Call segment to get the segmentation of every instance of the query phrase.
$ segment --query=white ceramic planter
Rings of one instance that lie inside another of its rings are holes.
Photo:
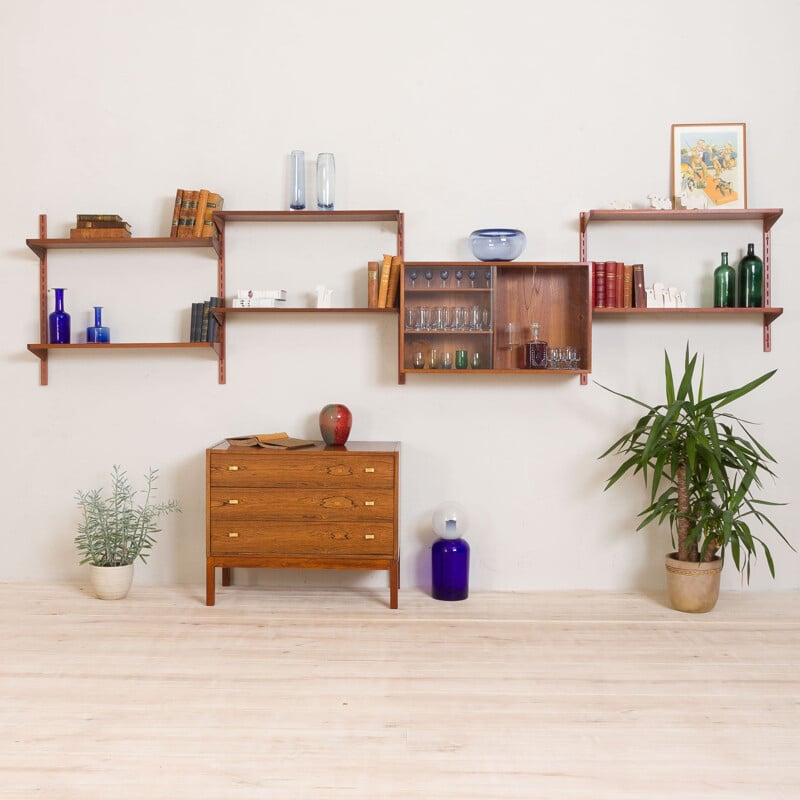
[[[134,564],[119,566],[98,566],[90,564],[89,568],[91,585],[98,599],[110,600],[126,598],[132,584],[134,569]]]

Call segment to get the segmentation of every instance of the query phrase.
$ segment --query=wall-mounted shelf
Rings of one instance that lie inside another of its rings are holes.
[[[132,349],[213,350],[219,359],[224,359],[224,342],[207,343],[173,342],[157,342],[149,343],[129,342],[49,344],[48,339],[48,307],[47,302],[48,280],[48,251],[53,250],[69,250],[130,249],[134,250],[159,248],[172,249],[204,248],[217,253],[219,259],[219,242],[217,237],[188,238],[162,237],[133,237],[121,239],[79,240],[47,237],[47,215],[39,215],[39,238],[25,240],[26,244],[36,255],[39,260],[39,296],[40,342],[28,344],[27,349],[40,359],[40,385],[48,385],[48,359],[51,352],[62,350],[79,350],[83,351]]]
[[[640,209],[628,210],[595,209],[579,213],[580,233],[579,258],[583,261],[588,261],[588,228],[591,223],[633,223],[638,222],[707,223],[723,221],[738,222],[754,221],[761,222],[763,255],[763,297],[765,306],[761,308],[712,308],[646,309],[598,308],[593,310],[593,317],[629,315],[644,317],[651,314],[672,315],[698,314],[747,315],[759,315],[763,322],[763,352],[771,351],[771,323],[784,312],[782,308],[771,306],[771,229],[783,213],[783,208],[763,209],[675,210]]]

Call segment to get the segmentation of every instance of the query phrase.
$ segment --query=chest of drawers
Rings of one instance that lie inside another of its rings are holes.
[[[214,605],[216,568],[222,568],[222,586],[231,585],[231,567],[385,570],[389,572],[390,608],[397,608],[399,581],[398,513],[399,442],[349,442],[344,446],[317,445],[297,450],[233,447],[224,442],[206,450],[206,544],[207,548],[206,605]]]

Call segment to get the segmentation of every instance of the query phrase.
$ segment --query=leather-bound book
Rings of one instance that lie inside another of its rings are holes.
[[[388,295],[389,279],[391,268],[392,255],[384,254],[379,281],[378,308],[385,308]]]
[[[378,307],[378,293],[379,263],[376,261],[370,261],[368,264],[368,275],[367,279],[368,287],[368,308],[374,308]]]
[[[176,238],[178,234],[178,230],[183,194],[183,189],[178,188],[176,191],[175,203],[173,213],[170,230],[170,237]]]
[[[223,197],[217,193],[209,191],[207,199],[201,235],[203,237],[209,237],[213,236],[214,228],[213,216],[214,212],[222,210],[224,201]]]
[[[198,199],[195,214],[195,220],[193,230],[193,237],[201,237],[203,234],[205,215],[209,194],[208,189],[201,189],[198,193]]]
[[[633,284],[633,304],[635,308],[647,308],[647,303],[643,264],[632,264]]]
[[[605,264],[605,307],[614,308],[618,307],[617,294],[617,270],[618,264],[614,261],[607,261]]]
[[[624,274],[623,283],[623,297],[622,308],[632,308],[633,304],[633,265],[629,264],[624,264],[623,267]]]
[[[385,307],[390,308],[394,308],[397,304],[399,288],[399,283],[402,261],[399,256],[392,256],[389,277],[389,283]]]

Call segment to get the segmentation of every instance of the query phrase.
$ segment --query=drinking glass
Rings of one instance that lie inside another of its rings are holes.
[[[470,308],[470,330],[474,331],[478,331],[482,330],[482,310],[480,306],[475,305]]]
[[[442,288],[446,288],[447,285],[447,281],[449,277],[449,270],[440,270],[441,286]]]
[[[431,309],[427,306],[421,306],[419,309],[419,330],[424,331],[429,331],[431,328]]]
[[[405,320],[406,330],[418,330],[418,307],[412,306],[407,306],[405,310]]]
[[[461,282],[463,278],[464,274],[463,270],[455,270],[456,287],[460,289],[461,287]]]
[[[449,351],[445,351],[442,357],[441,368],[444,369],[451,369],[453,365],[452,355]]]
[[[471,361],[471,365],[473,369],[480,369],[482,365],[481,360],[481,354],[477,351],[472,354]]]
[[[425,366],[425,359],[423,351],[417,351],[414,355],[413,364],[415,369],[423,369]]]
[[[418,272],[416,270],[412,270],[409,272],[409,276],[411,283],[411,288],[414,289],[415,287],[415,283],[418,276]]]
[[[470,281],[471,288],[475,288],[475,281],[477,277],[477,271],[475,270],[471,270],[468,274]]]
[[[431,348],[429,356],[429,365],[431,369],[437,369],[439,366],[439,353],[437,349]]]
[[[335,184],[335,162],[333,153],[320,153],[317,158],[317,208],[321,210],[333,210],[334,206]]]
[[[456,350],[456,354],[455,363],[456,369],[467,369],[468,365],[468,354],[466,350],[460,349]]]
[[[550,368],[557,369],[559,365],[561,358],[561,350],[559,347],[553,346],[548,348],[548,364]]]
[[[484,274],[486,288],[490,288],[491,286],[491,270],[487,269]]]
[[[578,364],[579,360],[578,351],[576,347],[572,346],[568,346],[565,348],[566,352],[566,359],[569,369],[577,369]]]
[[[433,278],[433,271],[431,270],[426,270],[424,274],[424,276],[427,282],[427,288],[431,288],[431,282]]]

